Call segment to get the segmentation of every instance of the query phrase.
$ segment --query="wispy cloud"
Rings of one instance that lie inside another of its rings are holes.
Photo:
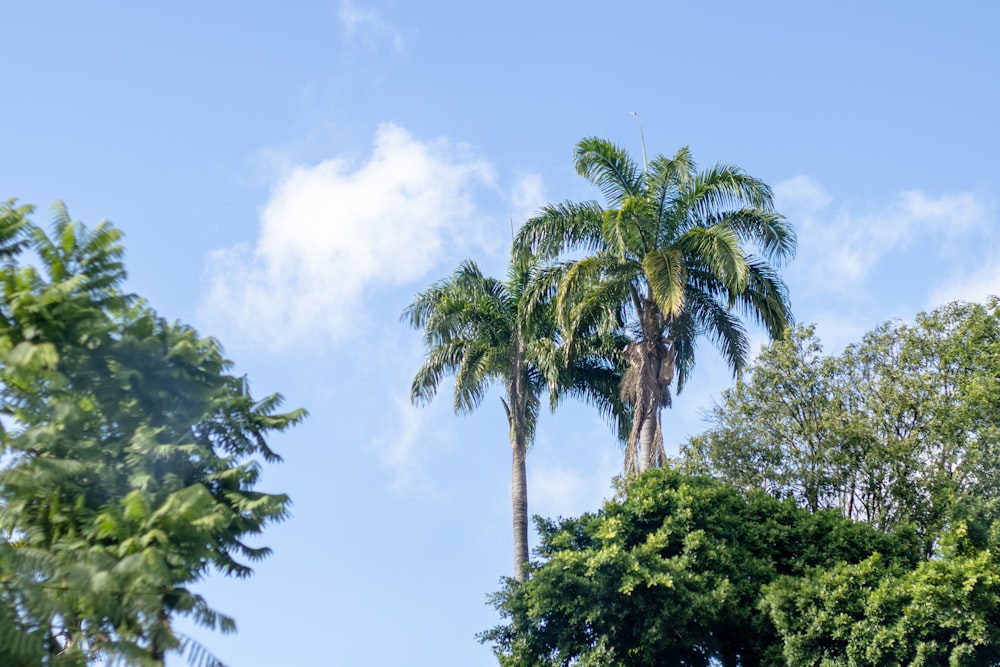
[[[886,256],[918,241],[933,238],[945,244],[970,231],[983,228],[987,222],[987,206],[973,194],[965,192],[932,197],[919,190],[904,191],[895,195],[886,205],[861,207],[838,203],[815,180],[800,176],[778,184],[775,188],[778,209],[793,221],[798,231],[800,247],[795,267],[802,267],[813,288],[821,291],[846,293],[852,291],[869,276],[873,268]]]
[[[208,288],[201,314],[212,330],[239,344],[281,349],[307,342],[343,340],[365,325],[363,301],[372,291],[420,280],[447,255],[481,247],[486,217],[477,210],[474,196],[484,187],[493,188],[493,173],[488,163],[465,148],[443,140],[421,142],[396,125],[386,124],[377,129],[372,156],[361,165],[338,157],[315,165],[287,167],[276,182],[261,215],[257,243],[215,251],[210,258]]]
[[[440,445],[445,440],[443,433],[435,431],[430,427],[431,423],[439,424],[444,421],[442,411],[415,407],[403,394],[392,395],[392,418],[381,426],[374,437],[368,444],[368,448],[376,457],[389,474],[391,490],[400,493],[437,493],[424,466],[431,445]]]
[[[511,194],[511,205],[515,228],[531,217],[538,213],[540,208],[546,203],[544,182],[539,174],[528,173],[520,176],[513,188]]]
[[[362,8],[350,0],[341,0],[339,7],[339,17],[347,36],[361,40],[368,48],[375,48],[384,43],[388,43],[395,52],[402,53],[405,49],[405,41],[401,31],[395,26],[384,20],[374,9]]]
[[[821,211],[829,206],[833,200],[832,196],[827,193],[818,182],[807,176],[800,175],[778,183],[774,189],[775,197],[779,210],[791,209],[804,212],[813,212]]]
[[[960,268],[956,274],[947,279],[938,287],[932,291],[926,307],[931,309],[954,300],[978,302],[985,302],[988,297],[1000,295],[1000,255],[994,253],[969,272]]]

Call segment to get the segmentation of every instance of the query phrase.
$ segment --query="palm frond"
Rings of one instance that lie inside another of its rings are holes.
[[[551,260],[561,253],[578,251],[593,252],[602,247],[603,242],[601,231],[604,211],[598,203],[592,201],[579,203],[569,202],[553,205],[546,205],[540,214],[528,220],[518,231],[514,241],[514,255],[533,255],[542,260]]]
[[[533,271],[521,294],[525,315],[529,317],[537,310],[554,304],[555,299],[561,282],[566,273],[572,265],[572,261],[554,263],[539,267]]]
[[[666,238],[672,236],[673,218],[669,213],[671,204],[688,185],[696,173],[696,165],[688,147],[681,147],[673,157],[668,159],[659,154],[651,161],[649,175],[647,179],[647,191],[652,202],[652,216],[658,225],[664,228]]]
[[[620,393],[623,372],[623,365],[614,366],[601,359],[585,359],[572,363],[566,374],[572,379],[570,383],[552,397],[552,409],[566,397],[572,397],[597,409],[602,418],[613,430],[619,441],[624,442],[632,427],[632,408],[621,400]]]
[[[643,197],[628,197],[618,209],[605,211],[602,227],[602,235],[604,239],[604,247],[623,261],[639,257],[650,251],[655,247],[657,236],[657,228],[648,212],[648,204]]]
[[[652,297],[666,317],[679,317],[685,308],[685,285],[687,281],[687,270],[684,256],[681,250],[676,248],[649,252],[642,260],[642,265],[646,281],[649,286]]]
[[[604,139],[596,137],[589,137],[578,142],[574,152],[574,161],[577,173],[586,178],[600,189],[611,206],[618,207],[626,198],[642,196],[643,188],[643,172],[624,148]]]
[[[749,275],[747,290],[733,296],[736,306],[744,317],[751,319],[761,325],[774,340],[783,337],[788,328],[794,324],[787,287],[778,275],[775,269],[759,258],[751,256],[748,259]]]
[[[530,448],[534,442],[540,409],[540,396],[542,385],[534,385],[526,392],[524,410],[524,426],[526,446]]]
[[[711,225],[723,225],[732,229],[742,243],[750,245],[759,250],[764,258],[779,267],[794,257],[797,241],[794,230],[782,215],[774,211],[751,208],[743,208],[738,210],[712,216],[706,221]]]
[[[749,272],[749,268],[739,244],[739,240],[734,230],[724,224],[717,224],[707,227],[695,227],[688,230],[677,240],[673,247],[693,264],[700,263],[707,267],[710,272],[732,292],[739,292],[746,288]]]
[[[604,330],[614,328],[618,323],[622,301],[628,294],[627,290],[634,278],[638,265],[634,262],[623,264],[609,253],[600,253],[576,261],[567,268],[560,282],[555,304],[556,314],[568,346],[572,347],[574,338],[596,326]]]
[[[474,261],[470,259],[462,260],[449,280],[449,284],[454,286],[458,291],[469,293],[475,293],[484,290],[489,281],[493,281],[493,279],[487,279]]]
[[[682,233],[691,227],[706,226],[711,218],[723,211],[747,208],[753,208],[765,211],[773,210],[773,195],[769,186],[759,180],[749,176],[736,166],[717,165],[696,175],[671,205],[678,211],[685,212],[685,219],[678,231]]]
[[[689,146],[683,146],[670,159],[658,154],[650,163],[650,178],[652,182],[671,184],[675,187],[682,188],[693,179],[698,170]],[[650,192],[655,191],[651,187]]]
[[[491,373],[492,349],[481,346],[469,345],[462,357],[455,374],[454,408],[456,413],[471,413],[479,406],[491,382],[497,378]]]
[[[626,265],[609,265],[599,279],[592,282],[576,296],[568,315],[571,329],[565,330],[566,344],[575,355],[580,345],[596,337],[602,339],[613,336],[623,328],[627,320],[630,306],[638,297],[639,270],[641,266],[636,262]]]
[[[686,316],[691,318],[695,331],[707,336],[723,357],[734,375],[738,375],[745,366],[749,356],[749,343],[746,331],[737,317],[725,306],[704,292],[692,289],[688,293],[688,309]]]
[[[674,361],[678,395],[682,392],[695,367],[697,342],[702,329],[694,317],[683,316],[671,322],[669,334],[673,342]]]
[[[204,646],[189,636],[183,635],[180,638],[179,651],[185,658],[188,664],[194,667],[226,667],[225,663],[216,657]]]
[[[415,404],[419,405],[428,403],[435,396],[444,376],[457,371],[466,352],[467,345],[465,341],[453,341],[446,344],[440,344],[432,348],[415,376],[411,386],[411,401]]]

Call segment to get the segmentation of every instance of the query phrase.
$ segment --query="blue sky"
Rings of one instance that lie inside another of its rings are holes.
[[[312,413],[308,423],[275,441],[287,462],[266,472],[265,487],[293,495],[295,515],[262,538],[276,550],[248,582],[212,578],[201,585],[208,600],[239,619],[237,636],[196,635],[230,665],[492,665],[495,661],[473,636],[497,621],[484,598],[512,568],[509,488],[510,458],[500,400],[491,395],[476,415],[454,418],[447,394],[423,410],[407,405],[408,382],[421,360],[420,337],[397,321],[412,295],[471,255],[492,274],[502,273],[511,228],[544,202],[598,197],[572,170],[572,147],[582,136],[599,135],[641,151],[632,110],[639,112],[650,154],[690,145],[700,164],[733,163],[771,184],[801,240],[798,257],[785,271],[798,321],[815,322],[828,350],[837,351],[886,318],[906,318],[953,298],[980,300],[1000,290],[1000,132],[997,125],[1000,8],[990,2],[747,2],[498,3],[331,0],[327,2],[8,3],[3,12],[0,196],[38,205],[40,221],[55,198],[88,224],[107,218],[125,231],[131,287],[162,312],[218,337],[259,394],[277,391]],[[598,507],[620,465],[620,453],[604,424],[586,408],[568,406],[543,418],[528,464],[530,512],[574,515]],[[699,417],[732,378],[706,344],[691,383],[664,418],[668,454],[703,427]]]

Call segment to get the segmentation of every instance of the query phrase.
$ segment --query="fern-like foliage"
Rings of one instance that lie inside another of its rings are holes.
[[[125,276],[120,232],[105,222],[92,229],[72,220],[63,205],[56,204],[51,232],[46,232],[26,218],[31,209],[0,206],[0,308],[0,558],[0,665],[163,664],[167,652],[182,652],[192,664],[206,667],[222,664],[203,647],[173,631],[173,619],[184,615],[207,627],[232,633],[236,623],[188,588],[212,569],[244,578],[252,572],[250,563],[267,555],[268,549],[247,544],[270,523],[287,517],[289,497],[255,490],[262,460],[281,460],[268,444],[270,434],[290,427],[305,417],[305,411],[278,412],[281,396],[254,399],[245,378],[233,376],[217,341],[199,336],[191,327],[166,321],[139,299],[123,291]],[[37,260],[27,262],[21,251],[31,248]]]

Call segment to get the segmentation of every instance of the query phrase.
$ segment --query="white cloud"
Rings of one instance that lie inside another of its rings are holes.
[[[987,221],[987,207],[975,196],[966,192],[933,197],[917,190],[899,192],[887,205],[859,210],[846,204],[834,205],[834,198],[812,179],[801,176],[779,183],[775,188],[777,208],[789,218],[797,229],[800,244],[795,271],[803,271],[814,288],[829,292],[849,293],[868,277],[875,266],[888,254],[907,247],[918,240],[936,240],[943,244],[951,243],[957,237],[984,226]]]
[[[819,184],[809,177],[800,175],[779,183],[773,188],[779,211],[788,208],[806,212],[814,212],[824,209],[832,202],[832,198]]]
[[[390,423],[383,424],[373,439],[367,445],[390,475],[390,488],[394,491],[404,493],[434,493],[434,488],[423,464],[427,454],[428,445],[443,440],[442,433],[429,433],[428,424],[432,417],[434,422],[440,423],[441,415],[427,408],[415,406],[403,395],[393,395],[391,399],[395,417]]]
[[[478,212],[473,198],[478,189],[494,185],[491,167],[466,149],[443,140],[419,142],[398,126],[386,123],[377,129],[372,156],[360,166],[338,157],[315,165],[286,168],[276,182],[261,215],[259,237],[253,247],[243,245],[214,252],[210,258],[208,289],[201,312],[208,325],[226,339],[279,350],[306,341],[341,340],[364,327],[363,299],[376,289],[402,285],[424,277],[442,258],[483,245],[487,217]]]
[[[450,450],[456,445],[455,432],[456,420],[452,411],[449,386],[442,386],[436,399],[425,405],[415,406],[409,398],[409,389],[423,353],[423,344],[416,332],[401,333],[398,324],[393,334],[373,333],[357,343],[359,357],[372,360],[365,365],[371,374],[386,383],[371,396],[377,403],[380,417],[373,426],[373,434],[364,447],[385,473],[390,490],[402,494],[441,497],[443,491],[435,482],[434,471],[439,469],[438,463],[433,463],[438,456],[453,456]]]
[[[375,11],[370,9],[362,9],[350,0],[341,0],[339,7],[339,17],[347,35],[360,39],[368,48],[374,48],[384,41],[389,42],[395,52],[402,53],[405,48],[405,42],[401,32],[398,28],[387,22]]]
[[[977,302],[985,302],[989,296],[1000,295],[1000,256],[994,254],[973,271],[960,273],[944,284],[933,290],[926,306],[929,310],[936,307],[955,300]]]

